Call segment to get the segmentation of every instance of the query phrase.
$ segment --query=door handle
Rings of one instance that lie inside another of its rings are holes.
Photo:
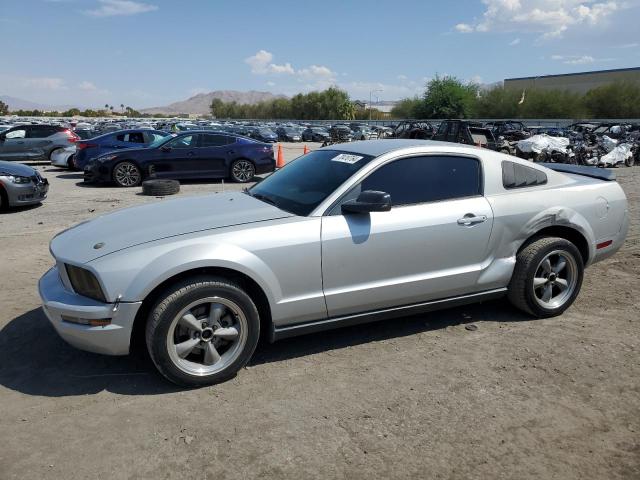
[[[457,220],[457,224],[464,226],[470,226],[475,224],[484,222],[487,220],[487,216],[483,215],[477,216],[473,214],[466,214],[465,216]]]
[[[229,150],[227,153],[232,155],[236,153],[235,152],[234,150]]]
[[[192,156],[196,154],[192,151],[190,151],[186,154],[189,156]]]

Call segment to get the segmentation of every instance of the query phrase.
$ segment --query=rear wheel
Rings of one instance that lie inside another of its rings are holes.
[[[185,280],[167,291],[153,307],[146,328],[146,342],[151,358],[158,369],[167,379],[179,385],[190,386],[208,385],[226,380],[233,376],[249,361],[256,347],[260,333],[260,323],[257,309],[251,298],[236,284],[224,278],[200,277]]]
[[[113,172],[113,180],[119,187],[131,187],[138,186],[141,182],[142,178],[142,174],[139,168],[133,162],[125,161],[115,165]]]
[[[56,148],[52,150],[49,155],[49,160],[51,163],[52,159],[52,158],[55,153],[56,152],[62,150],[62,148]]]
[[[529,244],[516,256],[516,264],[512,278],[508,288],[508,297],[512,304],[518,308],[539,318],[553,317],[559,315],[572,305],[580,290],[584,272],[582,256],[574,244],[564,239],[555,237],[543,237]]]
[[[230,175],[233,181],[239,183],[244,183],[249,182],[254,179],[255,173],[255,168],[254,164],[250,161],[245,159],[240,159],[234,161],[231,166],[230,171]]]

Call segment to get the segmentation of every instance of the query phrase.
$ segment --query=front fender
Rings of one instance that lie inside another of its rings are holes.
[[[197,243],[185,242],[184,244],[150,245],[143,245],[111,254],[90,262],[92,266],[99,274],[106,289],[107,298],[114,302],[119,296],[121,301],[132,302],[144,300],[152,290],[165,281],[181,273],[191,270],[206,267],[228,268],[242,273],[253,279],[264,291],[270,303],[278,301],[282,296],[280,285],[275,274],[262,260],[251,253],[237,246],[218,243]]]

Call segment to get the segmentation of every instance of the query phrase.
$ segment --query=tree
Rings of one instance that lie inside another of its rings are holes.
[[[9,112],[9,108],[7,104],[2,101],[0,101],[0,115],[7,115]]]
[[[475,112],[475,106],[478,89],[477,85],[473,84],[464,84],[455,77],[447,76],[442,77],[436,76],[436,78],[430,81],[427,85],[423,98],[421,109],[415,113],[424,118],[465,118],[472,117]]]
[[[121,112],[124,112],[125,107],[124,104],[120,103],[122,104],[120,104]]]
[[[587,92],[584,101],[587,110],[592,118],[636,118],[640,117],[640,85],[626,82],[616,82],[604,86],[598,87]]]
[[[421,99],[417,97],[412,98],[406,98],[399,101],[392,109],[390,113],[392,118],[405,119],[410,119],[418,117],[418,113],[421,109]]]

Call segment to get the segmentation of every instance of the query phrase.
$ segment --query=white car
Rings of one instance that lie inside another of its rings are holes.
[[[73,159],[75,155],[76,151],[76,146],[72,145],[64,148],[58,149],[53,151],[51,155],[51,164],[58,167],[72,169],[74,168]]]

